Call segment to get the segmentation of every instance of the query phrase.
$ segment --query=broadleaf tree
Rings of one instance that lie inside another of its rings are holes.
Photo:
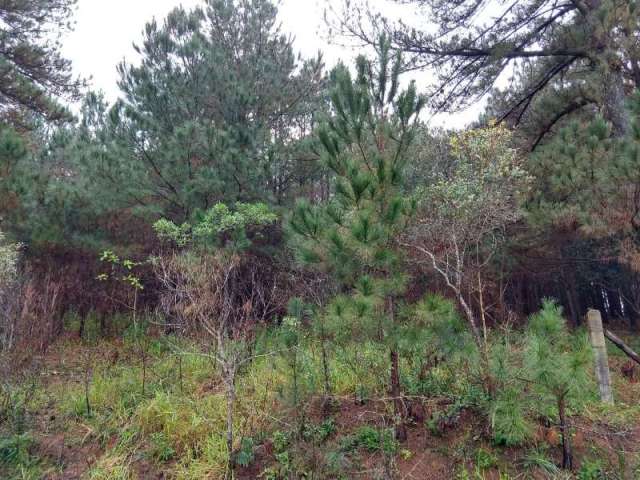
[[[20,249],[20,245],[13,243],[7,241],[3,232],[0,229],[0,351],[13,347],[14,335],[15,335],[12,314],[13,315],[11,298],[18,275],[18,265]]]
[[[163,291],[162,305],[168,317],[178,317],[179,321],[172,327],[199,332],[205,347],[195,353],[211,359],[221,375],[226,396],[226,427],[227,467],[224,479],[233,478],[235,436],[234,432],[236,392],[236,381],[240,369],[254,358],[251,343],[258,323],[278,308],[273,303],[272,293],[259,280],[259,263],[247,253],[260,232],[277,221],[279,217],[264,204],[237,204],[232,208],[224,204],[217,204],[195,223],[178,225],[167,219],[158,220],[153,227],[160,238],[173,247],[151,261]]]
[[[511,145],[511,132],[503,126],[494,126],[458,133],[451,138],[452,154],[455,161],[453,171],[439,180],[419,189],[417,213],[401,242],[417,261],[432,269],[443,282],[459,303],[488,369],[487,312],[483,303],[487,277],[494,259],[504,244],[507,228],[523,218],[524,212],[522,205],[528,190],[531,179],[524,166],[523,159]],[[474,308],[474,303],[479,305],[478,312]]]

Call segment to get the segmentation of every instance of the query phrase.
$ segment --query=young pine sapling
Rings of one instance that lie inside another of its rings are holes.
[[[573,465],[570,428],[568,421],[568,411],[570,403],[585,397],[589,385],[587,373],[591,364],[591,351],[585,334],[571,334],[568,330],[560,307],[552,301],[546,299],[541,310],[530,318],[526,339],[525,362],[525,370],[528,374],[528,380],[533,387],[533,392],[537,397],[538,405],[548,405],[556,410],[563,451],[562,468],[571,469]]]
[[[388,345],[390,360],[390,396],[393,400],[397,439],[406,440],[406,431],[403,420],[405,413],[401,392],[397,339],[398,305],[406,290],[407,278],[402,263],[402,253],[398,241],[406,227],[414,205],[404,188],[403,173],[408,159],[408,153],[425,101],[417,92],[413,83],[404,91],[400,90],[399,79],[402,63],[401,57],[392,55],[388,40],[382,37],[379,44],[379,57],[375,63],[359,56],[355,79],[345,66],[338,66],[332,75],[334,83],[331,98],[334,115],[325,121],[318,134],[323,159],[334,176],[333,187],[335,194],[327,205],[314,206],[302,201],[297,204],[290,220],[295,246],[303,262],[325,270],[337,280],[345,293],[341,317],[343,326]]]

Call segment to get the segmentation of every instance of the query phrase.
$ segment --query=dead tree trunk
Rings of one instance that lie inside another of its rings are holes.
[[[640,364],[640,356],[626,344],[618,337],[614,334],[608,330],[604,330],[604,336],[608,339],[621,350],[630,358],[637,363]]]

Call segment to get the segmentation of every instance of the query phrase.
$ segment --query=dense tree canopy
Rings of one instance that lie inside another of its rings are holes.
[[[24,125],[27,120],[24,115],[35,114],[54,121],[69,118],[69,112],[60,100],[64,98],[73,98],[77,95],[80,83],[72,77],[70,62],[61,55],[59,37],[69,27],[70,17],[76,0],[5,0],[0,3],[0,20],[2,24],[0,28],[0,113],[2,120]]]
[[[220,202],[260,200],[278,204],[290,202],[296,193],[316,197],[324,190],[321,180],[326,177],[308,140],[319,112],[325,109],[324,90],[325,81],[321,57],[305,61],[295,54],[291,39],[279,31],[276,6],[268,0],[210,1],[190,11],[177,7],[162,23],[154,20],[145,26],[143,43],[136,47],[142,57],[141,65],[120,64],[122,99],[109,106],[100,94],[88,93],[83,101],[78,124],[61,127],[52,133],[38,132],[46,146],[20,156],[20,163],[14,154],[3,159],[6,191],[16,202],[9,216],[24,218],[13,227],[20,238],[43,242],[97,245],[122,236],[135,243],[142,237],[132,233],[128,219],[161,215],[180,223]]]
[[[219,201],[284,200],[295,179],[297,164],[305,158],[296,141],[309,132],[320,100],[318,96],[323,83],[321,60],[303,61],[296,56],[290,39],[280,32],[277,21],[277,9],[270,1],[210,1],[192,11],[176,8],[161,25],[154,21],[146,25],[143,44],[137,47],[143,58],[141,66],[120,65],[121,88],[125,98],[106,114],[98,104],[94,111],[101,124],[93,128],[100,131],[114,148],[105,153],[100,138],[95,154],[101,156],[96,174],[113,177],[117,184],[125,175],[130,203],[140,206],[150,203],[163,205],[170,217],[180,220],[187,218],[197,209],[206,209]]]

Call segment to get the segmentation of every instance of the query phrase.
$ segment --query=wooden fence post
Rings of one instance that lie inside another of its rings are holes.
[[[601,401],[608,403],[613,403],[613,399],[605,338],[602,323],[601,314],[599,310],[589,309],[587,313],[587,321],[590,334],[591,345],[594,351],[595,367],[595,371],[600,393]]]

